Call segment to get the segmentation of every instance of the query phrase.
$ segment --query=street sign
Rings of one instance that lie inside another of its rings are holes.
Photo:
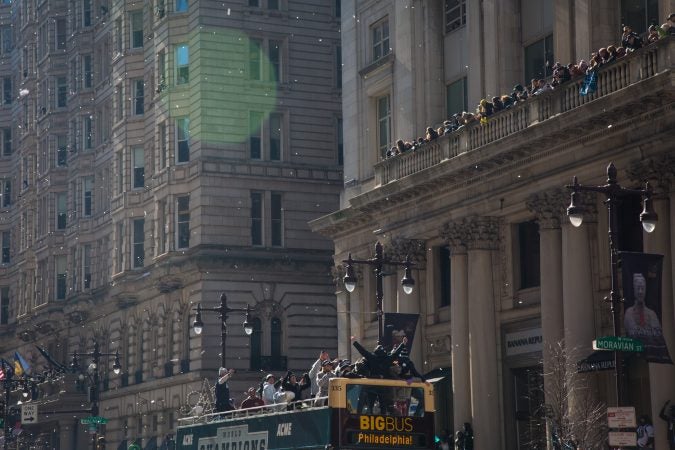
[[[596,350],[614,351],[633,352],[644,352],[644,346],[642,342],[638,340],[626,337],[616,336],[607,336],[605,337],[600,337],[593,341],[593,349]]]
[[[98,416],[93,416],[89,417],[81,418],[80,423],[83,424],[87,425],[98,424],[105,424],[109,421],[106,418]]]
[[[38,423],[38,413],[37,404],[21,404],[21,420],[22,424],[33,424]]]
[[[608,428],[636,428],[636,415],[634,407],[607,407]]]
[[[141,450],[141,447],[136,444],[131,444],[128,448],[128,450]]]
[[[637,445],[636,432],[623,432],[609,431],[609,447],[623,447],[625,446],[634,447]]]

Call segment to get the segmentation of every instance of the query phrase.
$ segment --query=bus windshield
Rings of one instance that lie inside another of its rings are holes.
[[[385,416],[408,417],[423,417],[425,412],[424,403],[424,390],[420,387],[383,386],[360,384],[347,385],[346,393],[347,401],[347,409],[350,414],[378,415]]]

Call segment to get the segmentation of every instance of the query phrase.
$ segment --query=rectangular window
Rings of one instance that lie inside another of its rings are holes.
[[[388,95],[377,98],[376,102],[377,106],[377,119],[378,127],[377,142],[381,158],[385,156],[388,149],[390,141],[391,122],[390,97],[391,96]]]
[[[251,7],[259,7],[260,5],[260,0],[248,0],[248,6]]]
[[[82,277],[83,283],[82,288],[85,290],[91,288],[91,245],[86,243],[83,247],[82,258]]]
[[[335,16],[338,20],[339,19],[341,18],[341,4],[342,0],[334,0],[334,4]]]
[[[186,44],[183,44],[176,46],[175,51],[175,84],[178,85],[187,84],[189,81],[189,46]]]
[[[554,64],[553,43],[553,36],[550,35],[532,44],[525,47],[524,51],[525,55],[524,60],[524,66],[525,81],[528,85],[532,79],[544,79],[552,75],[552,68]]]
[[[271,161],[281,161],[282,145],[282,119],[281,114],[273,113],[269,117],[269,149],[270,155],[269,157]]]
[[[342,89],[342,53],[341,46],[336,46],[335,65],[335,69],[336,89]]]
[[[252,246],[259,246],[263,245],[263,219],[262,215],[263,209],[263,194],[258,192],[251,192],[251,242]]]
[[[82,73],[83,85],[84,88],[91,88],[93,84],[92,58],[90,54],[82,56],[82,67],[83,75]]]
[[[520,274],[519,279],[519,289],[525,289],[540,286],[540,256],[539,227],[537,221],[529,221],[518,224],[518,233],[519,265]]]
[[[92,202],[93,196],[94,180],[93,176],[88,176],[83,178],[83,215],[86,217],[90,217],[92,214]]]
[[[143,46],[144,35],[143,34],[143,12],[144,11],[140,10],[130,12],[130,29],[131,33],[130,38],[131,48],[133,49],[142,48]]]
[[[116,86],[115,94],[116,96],[116,109],[115,118],[118,122],[124,119],[124,101],[123,86],[121,83]]]
[[[631,27],[633,31],[639,34],[646,33],[649,26],[653,24],[658,26],[661,22],[659,19],[658,0],[621,0],[620,10],[621,14],[621,24]]]
[[[11,180],[3,180],[2,185],[2,206],[5,208],[10,206],[11,204]]]
[[[3,54],[9,54],[13,49],[13,37],[12,28],[9,24],[4,26],[0,27],[0,38],[2,41],[1,49]]]
[[[115,50],[118,55],[122,55],[124,48],[124,42],[123,28],[122,17],[118,17],[115,22]]]
[[[337,159],[339,165],[343,165],[344,163],[343,137],[343,122],[341,118],[337,119],[336,130],[337,140],[336,138],[337,146]]]
[[[271,193],[271,209],[270,213],[271,223],[271,236],[272,240],[271,242],[272,246],[283,246],[283,218],[282,197],[280,193]]]
[[[10,300],[9,291],[9,287],[2,287],[0,290],[0,325],[4,325],[8,324],[9,320],[9,308]]]
[[[11,261],[10,249],[11,245],[11,231],[2,231],[2,249],[1,264],[9,264]]]
[[[254,80],[261,80],[262,70],[262,57],[261,53],[262,45],[262,41],[255,39],[249,39],[249,79]]]
[[[133,109],[134,115],[144,115],[144,79],[136,79],[132,81],[133,97]]]
[[[439,299],[438,306],[442,307],[449,306],[451,301],[451,253],[448,246],[438,247],[438,267],[439,271],[438,275],[439,287]]]
[[[119,151],[117,154],[117,192],[120,194],[124,192],[124,159],[123,152]]]
[[[66,230],[66,219],[68,216],[68,194],[65,192],[60,192],[56,194],[56,230]]]
[[[281,82],[281,46],[283,44],[279,41],[270,40],[268,43],[269,76],[269,81],[277,82]]]
[[[177,233],[176,240],[177,249],[182,249],[189,248],[190,234],[190,219],[189,196],[181,196],[177,197],[176,228]]]
[[[133,268],[139,268],[144,266],[144,243],[145,233],[144,226],[145,220],[141,218],[142,219],[133,219]]]
[[[249,115],[249,125],[250,129],[249,134],[250,138],[249,140],[250,154],[250,158],[258,160],[262,158],[262,150],[261,146],[262,142],[261,138],[262,134],[262,113],[252,111]]]
[[[92,126],[93,120],[91,115],[85,115],[82,120],[82,146],[84,150],[88,150],[93,148],[93,139]]]
[[[388,19],[375,24],[371,29],[372,41],[372,60],[376,61],[390,53],[389,38],[389,32]]]
[[[91,0],[83,0],[82,3],[82,23],[83,27],[87,27],[91,26],[92,22],[92,4]]]
[[[268,9],[273,10],[279,10],[280,6],[279,4],[279,0],[268,0]]]
[[[13,150],[12,129],[10,128],[2,128],[2,152],[3,156],[10,156]]]
[[[157,205],[157,220],[158,240],[157,255],[163,254],[167,251],[168,233],[168,227],[166,221],[166,201],[159,201]]]
[[[61,50],[66,49],[67,31],[67,22],[65,18],[56,18],[56,49]]]
[[[58,255],[60,256],[55,256],[56,292],[56,300],[63,300],[66,298],[67,288],[67,256],[63,255]]]
[[[166,74],[166,54],[164,49],[157,54],[157,59],[158,85],[157,89],[158,93],[159,93],[166,89],[167,85]]]
[[[3,105],[11,105],[13,102],[13,94],[12,81],[12,77],[3,77]]]
[[[57,92],[56,105],[57,108],[64,108],[67,106],[68,86],[67,81],[67,77],[63,76],[56,77],[56,88]]]
[[[167,153],[168,149],[167,142],[167,131],[166,122],[161,122],[158,126],[158,145],[159,167],[161,169],[167,167]]]
[[[56,138],[57,143],[56,162],[57,167],[63,167],[67,165],[67,135],[58,135]]]
[[[187,12],[189,7],[188,0],[176,0],[175,3],[175,12]]]
[[[445,32],[447,33],[466,25],[466,0],[445,0]]]
[[[449,117],[456,113],[460,113],[468,110],[467,77],[464,77],[452,83],[451,83],[446,86],[446,109],[447,117]]]
[[[145,162],[144,147],[132,147],[133,171],[133,181],[132,185],[134,189],[143,188],[144,186],[144,178]]]
[[[117,224],[117,253],[116,251],[117,259],[117,271],[121,273],[124,269],[124,251],[125,243],[124,228],[124,224],[121,222]]]
[[[189,133],[189,118],[185,117],[176,119],[176,146],[177,150],[176,159],[176,163],[182,163],[189,162],[190,158]]]

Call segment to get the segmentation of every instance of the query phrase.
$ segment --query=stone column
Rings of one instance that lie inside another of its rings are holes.
[[[467,243],[468,255],[468,322],[471,393],[472,423],[475,433],[475,447],[481,449],[500,449],[502,438],[501,403],[500,399],[499,378],[500,371],[497,347],[496,332],[494,285],[493,274],[492,251],[497,248],[498,238],[498,219],[490,217],[477,217],[466,221],[469,235]]]
[[[540,242],[540,289],[541,325],[544,344],[543,353],[543,366],[545,403],[552,404],[551,397],[556,390],[552,379],[554,364],[551,350],[564,340],[563,314],[562,245],[562,234],[560,223],[562,210],[565,204],[566,197],[561,189],[530,196],[527,202],[528,209],[536,213],[539,226]],[[552,432],[547,425],[547,437]]]
[[[447,241],[451,251],[450,275],[451,279],[451,351],[453,407],[454,430],[460,430],[465,422],[471,422],[472,415],[471,402],[471,382],[469,352],[468,281],[468,260],[465,242],[468,235],[462,222],[452,222],[445,225],[440,234]]]
[[[592,270],[589,235],[591,228],[597,226],[595,215],[592,211],[594,206],[595,195],[586,195],[584,199],[592,199],[584,204],[587,213],[584,218],[584,222],[579,228],[575,228],[566,220],[562,225],[562,264],[563,284],[562,288],[563,304],[564,338],[566,354],[571,361],[567,362],[568,367],[575,372],[569,375],[576,377],[576,362],[592,353],[592,340],[596,338],[595,327],[595,315],[593,297]],[[590,400],[590,379],[587,375],[581,378],[575,378],[580,389],[573,391],[570,395],[568,403],[569,409],[573,416],[581,404]]]

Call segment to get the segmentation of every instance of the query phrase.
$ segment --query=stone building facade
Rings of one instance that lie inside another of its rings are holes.
[[[239,402],[246,387],[259,383],[261,373],[308,369],[322,347],[334,352],[337,346],[331,241],[311,232],[306,222],[338,208],[342,181],[340,40],[339,2],[280,0],[197,1],[179,0],[127,1],[119,0],[17,0],[0,4],[2,102],[0,117],[3,139],[0,153],[2,257],[0,269],[0,354],[9,359],[18,350],[37,372],[46,364],[33,345],[47,349],[58,361],[68,361],[72,352],[87,354],[97,340],[103,353],[121,352],[122,375],[113,376],[111,356],[101,368],[101,415],[111,420],[101,432],[115,449],[136,440],[148,449],[172,433],[189,394],[201,390],[203,378],[214,378],[220,363],[220,327],[216,315],[204,313],[205,331],[197,337],[191,329],[196,303],[216,308],[221,292],[227,292],[230,308],[251,307],[254,332],[250,338],[242,331],[243,314],[230,313],[227,365],[239,371],[232,383],[233,398]],[[86,448],[86,428],[68,415],[46,415],[26,433],[54,448]],[[55,411],[88,401],[69,385],[63,390],[55,384],[42,385],[41,408]]]
[[[672,222],[675,218],[673,139],[673,37],[664,39],[599,69],[597,92],[582,98],[578,78],[490,117],[486,124],[474,123],[405,154],[387,158],[384,153],[399,139],[410,140],[423,135],[427,126],[437,127],[454,112],[472,111],[481,99],[511,93],[513,87],[535,77],[546,78],[555,60],[566,64],[589,58],[591,52],[608,45],[620,45],[620,25],[626,22],[642,33],[653,20],[662,24],[675,7],[671,0],[651,2],[489,0],[480,2],[455,0],[437,1],[344,1],[342,6],[343,110],[345,133],[345,181],[340,210],[312,222],[310,227],[335,241],[335,262],[339,269],[350,252],[355,259],[372,258],[375,241],[383,243],[386,255],[414,256],[415,293],[406,296],[395,276],[384,278],[384,311],[417,312],[421,317],[412,357],[419,369],[446,377],[436,385],[438,430],[459,430],[464,422],[473,423],[477,448],[530,449],[534,433],[545,433],[536,412],[551,399],[541,395],[542,378],[552,365],[549,348],[563,341],[575,362],[592,354],[592,339],[612,334],[611,312],[603,298],[609,294],[610,278],[607,213],[601,196],[585,196],[586,218],[580,229],[571,227],[565,214],[571,198],[565,186],[576,174],[581,184],[604,184],[609,161],[618,168],[618,179],[625,187],[639,188],[648,180],[655,189],[654,203],[660,220],[653,234],[643,233],[639,222],[640,198],[632,198],[620,204],[618,249],[663,254],[662,316],[664,333],[671,356],[675,353]],[[647,363],[641,358],[627,358],[624,381],[628,404],[655,420],[657,449],[666,448],[666,425],[657,415],[665,401],[675,399],[675,371],[672,365]],[[338,285],[338,350],[341,357],[356,357],[351,338],[373,345],[377,334],[373,275],[361,269],[356,289],[351,294]],[[594,398],[612,405],[615,401],[613,370],[584,375]]]

